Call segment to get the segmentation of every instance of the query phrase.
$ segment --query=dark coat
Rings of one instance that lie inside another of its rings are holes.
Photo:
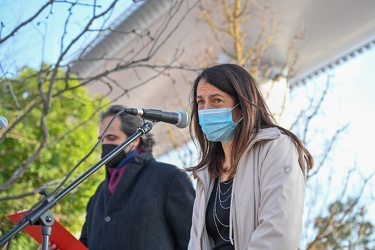
[[[172,165],[158,162],[148,152],[135,157],[127,166],[126,170],[112,195],[108,188],[108,176],[99,186],[87,205],[87,213],[80,240],[91,250],[118,249],[141,250],[154,249],[187,249],[190,235],[193,202],[195,197],[195,192],[191,182],[186,173]]]

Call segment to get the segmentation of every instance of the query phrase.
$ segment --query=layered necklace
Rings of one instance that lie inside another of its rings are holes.
[[[228,238],[224,237],[222,234],[220,229],[225,228],[228,230],[230,226],[230,217],[229,219],[231,200],[232,192],[231,192],[233,184],[233,178],[230,178],[232,179],[222,182],[218,181],[217,185],[213,208],[213,220],[218,234],[223,241],[230,242],[230,238],[228,234],[227,236]],[[225,220],[224,219],[228,221],[226,224],[223,220]],[[225,216],[224,218],[222,217]]]

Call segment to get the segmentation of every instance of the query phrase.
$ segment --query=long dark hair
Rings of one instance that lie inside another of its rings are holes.
[[[191,114],[190,133],[199,145],[200,149],[200,161],[196,166],[186,169],[194,172],[208,165],[208,170],[211,177],[214,178],[218,177],[223,170],[222,167],[225,157],[221,142],[211,142],[207,140],[199,125],[198,110],[198,106],[196,100],[198,83],[202,79],[224,92],[228,94],[234,99],[235,103],[239,103],[239,107],[242,111],[243,120],[238,124],[232,144],[232,152],[237,152],[230,155],[231,169],[229,175],[232,178],[236,172],[238,163],[240,158],[250,144],[252,139],[252,135],[256,133],[263,128],[276,127],[284,133],[292,138],[299,154],[299,160],[302,169],[301,161],[305,159],[309,171],[313,166],[313,158],[298,137],[288,130],[277,125],[265,101],[262,96],[255,79],[243,68],[234,64],[221,64],[204,69],[195,80],[192,89],[190,96],[191,100]]]

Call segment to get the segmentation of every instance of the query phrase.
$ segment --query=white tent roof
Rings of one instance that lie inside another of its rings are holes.
[[[298,45],[299,59],[296,70],[296,74],[292,81],[303,81],[312,76],[333,67],[367,49],[375,46],[375,0],[261,0],[261,4],[269,4],[270,8],[274,13],[275,23],[280,24],[280,29],[277,33],[273,42],[267,51],[265,58],[266,62],[280,64],[285,63],[288,57],[288,49],[296,34],[303,30],[303,35]],[[172,101],[176,99],[176,93],[180,93],[187,98],[182,101],[187,107],[189,86],[179,78],[171,84],[166,84],[166,78],[160,77],[152,80],[152,84],[148,84],[133,90],[131,95],[127,95],[116,101],[132,107],[175,110],[177,106]],[[196,54],[209,38],[212,34],[201,22],[196,22],[199,14],[199,9],[195,8],[179,27],[159,52],[159,56],[155,59],[161,61],[163,57],[167,57],[174,53],[174,48],[184,46],[185,52],[181,60],[188,62],[195,59]],[[126,17],[115,24],[118,30],[127,30],[142,27],[148,27],[156,22],[160,16],[169,9],[171,0],[148,0],[133,9],[131,13],[127,12]],[[95,46],[85,55],[85,59],[100,58],[104,55],[114,55],[129,48],[132,41],[114,33],[108,33],[101,41],[95,41]],[[75,63],[72,69],[84,77],[92,75],[107,64],[104,60]],[[112,76],[114,80],[126,85],[134,85],[139,82],[138,76],[147,76],[147,72],[138,71],[136,77],[133,71],[119,72]],[[164,145],[169,132],[158,130],[153,130],[160,147],[156,150],[156,154],[168,151],[170,147]],[[249,33],[248,42],[253,43],[251,33],[258,23],[250,23],[247,32]],[[99,84],[91,87],[92,92],[105,92]],[[186,2],[192,2],[192,0],[185,0],[182,6],[187,7]],[[171,100],[169,104],[165,105],[165,100]],[[210,4],[218,2],[211,0]]]

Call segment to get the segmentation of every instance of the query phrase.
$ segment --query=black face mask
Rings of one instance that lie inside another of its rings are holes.
[[[117,166],[127,155],[124,150],[123,150],[106,163],[106,166],[109,168],[113,168]],[[118,146],[119,145],[109,144],[102,144],[102,155],[101,157],[103,158]]]

